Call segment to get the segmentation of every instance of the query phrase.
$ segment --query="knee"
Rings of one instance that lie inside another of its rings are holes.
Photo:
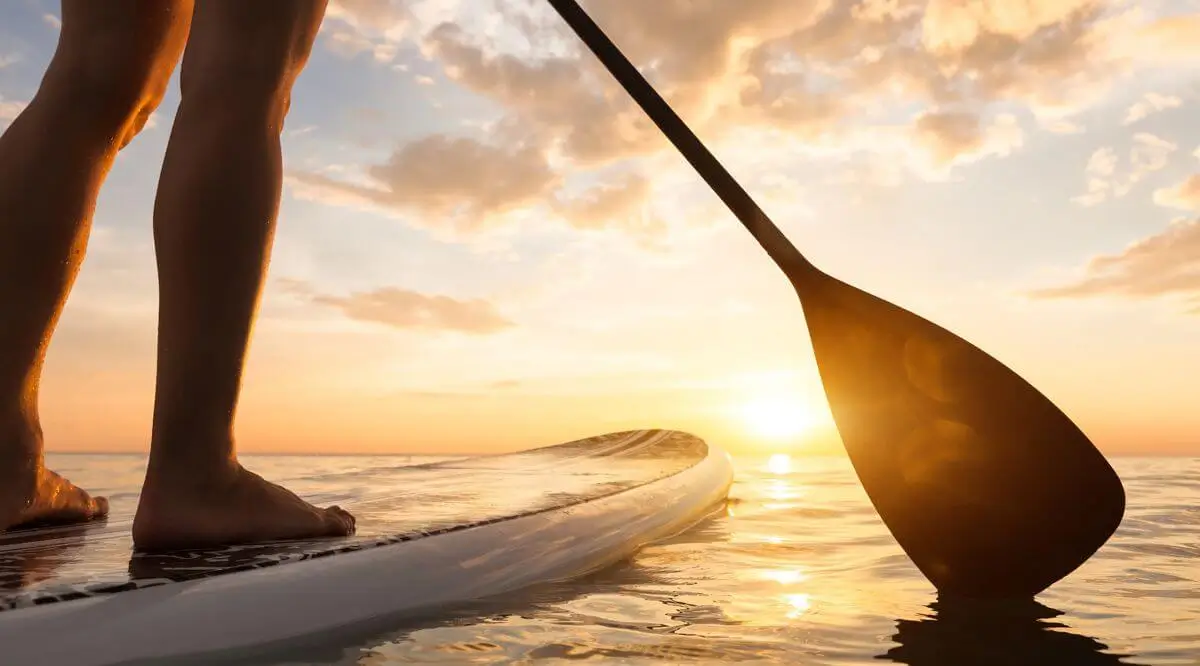
[[[213,114],[228,116],[234,115],[242,119],[258,119],[277,129],[281,127],[290,105],[292,84],[303,66],[307,53],[271,53],[270,49],[255,50],[252,43],[242,48],[232,48],[207,52],[203,57],[185,61],[180,80],[182,104],[190,106],[201,105],[210,111],[204,115],[211,118]]]
[[[144,126],[147,119],[163,99],[170,74],[171,64],[115,43],[99,40],[90,48],[76,48],[55,58],[43,84],[45,94],[63,104],[67,110],[81,111],[86,123],[94,123],[105,132],[125,132],[122,143],[126,142]]]

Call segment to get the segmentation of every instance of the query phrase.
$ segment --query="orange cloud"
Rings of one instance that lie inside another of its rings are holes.
[[[1121,37],[1150,29],[1143,13],[1133,12],[1125,0],[1048,0],[1037,2],[930,0],[799,0],[648,2],[586,1],[589,12],[702,136],[711,143],[757,131],[786,134],[822,154],[899,164],[897,173],[937,179],[960,165],[1017,152],[1025,142],[1018,118],[1023,108],[1033,112],[1037,127],[1054,132],[1082,131],[1070,118],[1087,108],[1123,76],[1156,62],[1131,51]],[[546,203],[553,213],[577,215],[567,222],[578,228],[594,228],[593,206],[561,204],[559,172],[584,173],[616,162],[635,161],[669,149],[669,144],[547,6],[519,4],[499,8],[503,30],[483,30],[464,4],[449,3],[433,11],[382,0],[336,2],[335,20],[358,35],[418,33],[422,55],[440,65],[447,79],[499,105],[500,118],[489,125],[491,151],[476,150],[477,166],[516,157],[505,191],[492,191],[491,181],[461,178],[452,155],[442,165],[416,165],[399,153],[392,164],[367,168],[368,184],[337,181],[318,174],[292,174],[299,194],[337,203],[355,203],[416,212],[465,233],[504,222],[496,216]],[[1135,138],[1129,166],[1088,173],[1088,190],[1075,200],[1088,206],[1123,195],[1148,173],[1162,168],[1173,144],[1144,133]],[[1149,94],[1126,113],[1129,123],[1176,104],[1173,97]],[[430,138],[400,152],[446,150],[449,139]],[[637,217],[613,220],[609,227],[638,229]],[[897,126],[897,108],[916,117],[910,126]],[[427,177],[409,187],[414,168]],[[465,189],[478,186],[486,190],[480,197]],[[466,143],[453,146],[469,159]]]
[[[1089,263],[1084,277],[1074,283],[1063,286],[1037,290],[1031,294],[1038,298],[1076,298],[1112,295],[1130,298],[1151,298],[1171,295],[1187,297],[1192,303],[1200,305],[1200,219],[1174,221],[1165,231],[1132,244],[1121,253],[1096,257]],[[1200,313],[1200,307],[1192,312]]]
[[[539,146],[495,146],[471,139],[435,135],[403,145],[384,163],[366,168],[367,184],[360,184],[331,178],[319,173],[291,171],[287,180],[300,197],[337,204],[366,205],[401,212],[415,212],[430,225],[470,232],[486,228],[492,217],[540,203],[551,193],[559,178],[551,169]]]
[[[1128,109],[1124,123],[1126,125],[1130,125],[1161,111],[1180,107],[1183,102],[1178,97],[1153,93],[1146,93],[1142,98]]]
[[[446,23],[436,27],[425,38],[424,46],[430,54],[440,59],[448,77],[466,88],[496,101],[528,125],[546,145],[556,144],[567,157],[579,163],[601,164],[665,147],[665,142],[633,102],[606,78],[593,79],[585,75],[578,58],[545,58],[529,62],[510,54],[486,54],[483,48],[470,42],[471,36],[457,25]]]
[[[575,229],[593,229],[617,228],[639,235],[652,237],[661,235],[667,228],[664,222],[646,209],[645,205],[650,196],[651,190],[650,179],[638,174],[627,174],[613,181],[600,183],[574,199],[556,199],[553,206]]]
[[[348,296],[314,295],[310,297],[311,302],[340,309],[348,318],[360,321],[377,323],[400,329],[427,329],[455,331],[471,334],[486,334],[495,333],[515,325],[512,321],[501,315],[491,303],[482,299],[461,300],[442,295],[429,295],[393,287],[387,287],[368,292],[358,292]]]
[[[992,125],[986,127],[975,113],[956,111],[932,111],[919,115],[913,126],[916,142],[926,150],[934,166],[940,167],[980,157],[988,153],[1007,154],[1022,144],[1022,133],[1013,116],[1007,115],[998,116]]]
[[[321,27],[327,46],[336,53],[345,57],[353,57],[363,52],[370,52],[375,60],[385,62],[393,60],[399,51],[399,42],[407,34],[413,19],[408,6],[403,0],[331,0],[326,11],[326,20]]]
[[[1192,13],[1175,15],[1157,20],[1141,27],[1131,42],[1130,50],[1145,58],[1161,64],[1176,62],[1186,63],[1200,58],[1200,15]]]
[[[381,31],[394,30],[398,24],[405,24],[411,17],[404,0],[331,0],[326,11],[327,18],[340,20],[352,25],[373,28]]]
[[[617,229],[645,240],[663,235],[667,226],[646,207],[652,190],[649,178],[629,172],[612,179],[604,180],[578,195],[568,196],[561,177],[549,165],[545,147],[532,143],[507,142],[514,145],[492,145],[472,139],[435,135],[407,144],[396,151],[385,163],[367,167],[362,183],[333,177],[319,172],[289,171],[286,181],[298,197],[336,205],[375,208],[397,213],[413,213],[418,226],[451,233],[458,238],[504,225],[507,213],[544,208],[550,218],[555,216],[572,228],[583,230]]]
[[[1057,0],[1015,3],[995,0],[964,4],[949,0],[866,0],[856,3],[771,0],[748,2],[633,3],[595,0],[586,4],[592,15],[697,130],[712,141],[741,126],[783,131],[855,152],[881,127],[873,113],[895,107],[892,102],[921,104],[919,125],[907,138],[936,164],[953,165],[988,156],[1003,156],[1021,146],[1021,131],[1009,113],[999,126],[984,128],[978,118],[997,117],[991,105],[1015,102],[1033,110],[1048,128],[1075,127],[1064,118],[1081,109],[1130,68],[1125,59],[1108,47],[1109,37],[1131,24],[1119,5],[1095,0]],[[442,23],[425,33],[426,54],[440,61],[450,78],[498,103],[579,167],[644,155],[667,147],[628,99],[557,21],[514,21],[528,41],[514,53],[453,23]],[[540,45],[565,36],[576,49],[572,55],[542,53]]]
[[[1110,147],[1102,147],[1093,152],[1085,168],[1087,188],[1086,193],[1072,198],[1075,202],[1085,206],[1093,206],[1108,200],[1122,197],[1129,193],[1134,186],[1150,174],[1165,168],[1170,157],[1178,148],[1176,144],[1149,133],[1138,133],[1133,136],[1127,162],[1122,169],[1117,153]]]
[[[1200,174],[1194,174],[1182,182],[1172,187],[1159,189],[1154,192],[1154,202],[1161,206],[1186,210],[1200,210]]]

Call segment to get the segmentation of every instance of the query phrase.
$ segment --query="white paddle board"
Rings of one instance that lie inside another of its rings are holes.
[[[346,538],[282,542],[163,554],[133,553],[129,530],[131,515],[111,515],[105,523],[0,533],[0,664],[44,664],[211,663],[226,656],[237,658],[371,623],[427,613],[441,606],[506,592],[537,583],[579,575],[627,558],[645,544],[688,528],[722,503],[733,478],[729,456],[693,436],[676,431],[646,430],[611,434],[518,453],[355,472],[338,502],[357,516],[358,534]]]

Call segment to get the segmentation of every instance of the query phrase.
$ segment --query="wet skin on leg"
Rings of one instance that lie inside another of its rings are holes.
[[[239,0],[205,0],[197,3],[181,71],[181,102],[166,153],[154,214],[160,297],[158,367],[151,455],[133,530],[134,544],[145,551],[283,539],[345,535],[354,531],[354,517],[337,507],[318,508],[241,467],[236,460],[233,425],[247,348],[272,244],[282,182],[280,135],[289,104],[292,85],[306,62],[325,9],[325,0],[274,0],[268,3]]]
[[[290,0],[270,3],[206,0],[194,12],[191,0],[65,0],[59,48],[36,97],[0,140],[0,319],[7,324],[0,328],[0,530],[34,522],[75,522],[104,515],[108,506],[43,467],[37,389],[47,345],[83,256],[97,192],[118,150],[132,139],[159,101],[186,41],[189,45],[183,75],[183,100],[168,151],[155,210],[155,232],[160,272],[159,374],[150,465],[134,527],[134,541],[140,548],[159,549],[346,534],[353,530],[353,517],[337,508],[321,509],[241,468],[234,455],[232,425],[246,347],[268,257],[280,189],[279,135],[292,83],[305,62],[324,9],[324,0]],[[189,24],[200,26],[189,42]]]
[[[63,0],[63,22],[56,51],[33,100],[0,137],[0,530],[31,523],[76,522],[105,515],[108,502],[93,497],[44,467],[42,432],[38,411],[38,389],[46,351],[63,306],[84,256],[98,191],[118,151],[138,133],[162,97],[185,42],[192,11],[191,0]]]

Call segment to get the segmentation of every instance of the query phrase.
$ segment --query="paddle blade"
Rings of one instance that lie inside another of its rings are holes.
[[[1110,537],[1121,521],[1125,502],[1123,486],[1113,469],[1077,426],[1037,390],[1003,364],[961,338],[916,315],[828,276],[797,282],[822,381],[839,431],[861,482],[882,519],[917,567],[943,594],[977,598],[1009,598],[1033,596],[1080,566]]]

